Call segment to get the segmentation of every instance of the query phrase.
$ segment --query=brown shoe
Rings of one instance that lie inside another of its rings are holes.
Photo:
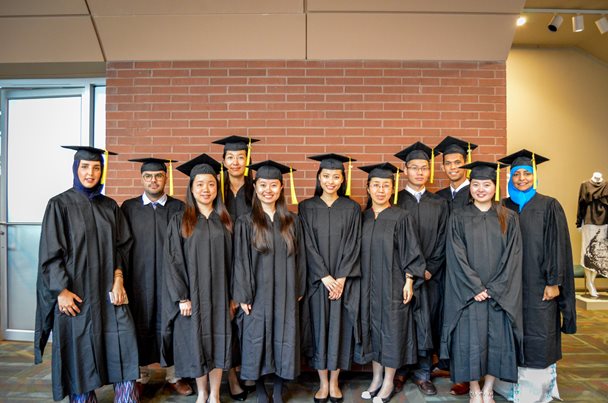
[[[463,383],[454,383],[451,388],[450,390],[450,394],[455,395],[465,395],[469,393],[469,382],[465,382]]]
[[[400,393],[402,390],[407,379],[404,375],[395,375],[393,380],[394,388],[395,393]]]
[[[169,388],[179,394],[179,395],[188,396],[193,394],[193,391],[190,385],[185,381],[181,379],[180,378],[177,382],[173,383],[169,383],[167,384]]]
[[[434,385],[431,381],[421,380],[414,380],[413,382],[417,385],[420,391],[425,395],[429,396],[436,395],[437,393],[436,387]]]

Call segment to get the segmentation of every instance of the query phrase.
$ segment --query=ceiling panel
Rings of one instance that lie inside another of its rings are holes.
[[[462,13],[466,12],[475,13],[519,13],[525,0],[436,0],[432,1],[424,0],[376,0],[372,1],[368,0],[308,0],[306,6],[309,12],[323,11],[328,12],[334,11],[351,12],[357,11],[376,12],[453,12]]]
[[[464,14],[458,15],[436,14],[411,14],[323,13],[308,15],[308,59],[379,59],[404,60],[505,60],[510,48],[517,15],[482,15]]]
[[[88,11],[85,0],[0,0],[0,16],[28,16],[65,15],[88,15]]]
[[[0,54],[0,63],[65,62],[92,62],[103,61],[102,54],[89,16],[79,17],[6,17],[1,19],[0,28],[0,38],[3,38],[2,50]]]
[[[214,15],[174,16],[95,17],[96,24],[108,61],[137,60],[198,60],[221,59],[305,59],[305,16],[294,14],[248,15],[242,14],[216,14]]]
[[[223,13],[235,14],[240,13],[246,14],[257,13],[303,13],[303,0],[258,0],[254,1],[248,0],[154,0],[87,0],[93,16],[119,16],[142,15],[189,15]]]

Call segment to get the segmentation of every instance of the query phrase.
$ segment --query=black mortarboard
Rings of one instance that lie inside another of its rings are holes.
[[[527,166],[534,167],[533,158],[534,158],[536,166],[550,160],[545,157],[539,155],[525,149],[521,150],[516,152],[499,159],[499,161],[512,167],[521,166]]]
[[[501,169],[505,165],[498,163],[480,161],[476,161],[462,166],[459,168],[466,169],[471,169],[470,179],[485,180],[490,180],[497,181],[497,171],[500,164]]]
[[[469,152],[477,148],[477,145],[457,138],[451,136],[447,136],[435,147],[435,151],[439,153],[448,154],[460,154],[464,156],[467,156]]]
[[[74,160],[78,160],[97,161],[104,162],[102,157],[106,152],[110,155],[118,155],[117,153],[93,147],[87,146],[60,146],[63,148],[75,150]]]
[[[420,159],[429,161],[431,159],[433,151],[431,148],[419,141],[410,146],[395,154],[396,157],[406,162],[416,159]]]
[[[128,161],[133,162],[137,162],[142,163],[141,168],[141,172],[150,171],[162,171],[167,172],[167,168],[165,163],[173,162],[174,163],[179,161],[175,160],[163,159],[157,158],[150,157],[146,158],[129,159]]]
[[[232,151],[247,150],[249,143],[254,143],[260,141],[257,139],[233,135],[212,142],[216,144],[224,145],[224,151]]]
[[[290,167],[271,160],[267,160],[256,164],[252,164],[248,167],[256,172],[256,181],[258,178],[265,179],[276,179],[282,181],[282,175],[288,173],[290,174],[290,181],[291,201],[294,205],[298,203],[295,191],[295,185],[292,173],[296,171]]]
[[[386,179],[393,178],[394,180],[394,175],[398,172],[403,172],[398,168],[390,163],[385,162],[385,163],[364,166],[360,166],[359,169],[363,170],[363,171],[368,173],[368,179],[375,178],[379,178]]]
[[[254,164],[252,164],[248,167],[256,172],[256,179],[260,178],[263,179],[277,179],[282,181],[282,175],[290,172],[291,171],[295,172],[297,170],[290,168],[290,167],[271,160],[267,160]]]
[[[202,154],[188,161],[176,168],[179,171],[190,177],[190,179],[194,179],[196,175],[201,174],[208,174],[215,175],[219,174],[221,169],[222,169],[221,164],[207,154]]]
[[[310,159],[320,162],[320,169],[338,169],[343,170],[344,168],[343,163],[356,161],[357,160],[350,158],[338,154],[331,153],[327,154],[324,154],[307,157]]]

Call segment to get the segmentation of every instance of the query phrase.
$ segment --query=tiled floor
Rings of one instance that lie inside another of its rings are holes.
[[[563,338],[564,356],[558,367],[559,378],[558,382],[562,399],[566,402],[608,402],[608,311],[591,311],[579,310],[578,334]],[[31,343],[9,342],[0,342],[0,402],[51,402],[50,369],[50,355],[46,354],[44,364],[33,366],[33,349]],[[402,393],[394,397],[391,402],[399,403],[408,402],[414,403],[429,402],[467,402],[469,397],[457,398],[449,395],[449,381],[445,379],[436,379],[436,385],[440,394],[425,399],[415,386],[408,382]],[[195,402],[195,396],[182,397],[171,394],[163,385],[163,371],[159,369],[153,372],[152,386],[143,398],[141,402]],[[304,373],[298,383],[290,383],[285,397],[288,402],[311,402],[316,385],[316,374]],[[343,390],[346,402],[361,402],[360,394],[369,384],[369,374],[359,373],[343,374],[344,383]],[[113,395],[111,387],[107,386],[97,391],[99,402],[112,402]],[[226,403],[231,401],[224,384],[221,397]],[[246,400],[255,403],[255,393]],[[497,403],[505,399],[496,398]]]

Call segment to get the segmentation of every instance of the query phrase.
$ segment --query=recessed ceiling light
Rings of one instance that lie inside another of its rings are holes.
[[[524,16],[520,16],[517,20],[516,25],[518,26],[522,26],[527,22],[527,18]]]

